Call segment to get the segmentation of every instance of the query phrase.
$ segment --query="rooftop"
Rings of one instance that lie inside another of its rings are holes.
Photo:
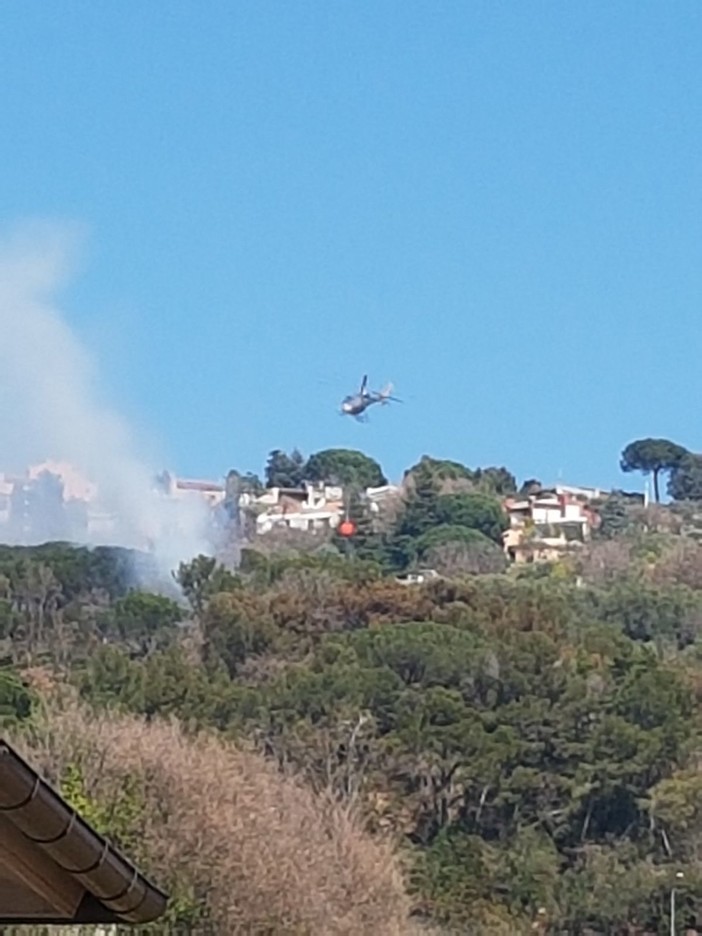
[[[0,924],[41,923],[111,923],[142,924],[157,919],[165,912],[167,896],[151,883],[103,837],[94,830],[5,741],[0,740]]]

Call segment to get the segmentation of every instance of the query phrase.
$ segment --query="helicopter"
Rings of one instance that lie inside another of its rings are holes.
[[[341,415],[353,415],[358,421],[365,421],[364,412],[370,406],[377,403],[386,404],[390,401],[395,402],[403,402],[392,395],[393,384],[388,383],[384,389],[380,391],[367,390],[367,375],[364,375],[359,391],[344,398],[341,404]]]

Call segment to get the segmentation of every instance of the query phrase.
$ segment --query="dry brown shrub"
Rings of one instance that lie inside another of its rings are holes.
[[[114,714],[95,715],[70,702],[47,713],[32,735],[19,735],[14,742],[36,768],[55,783],[69,764],[81,770],[88,794],[95,802],[113,803],[128,779],[139,778],[144,804],[135,833],[142,854],[132,854],[165,889],[191,887],[196,898],[204,902],[212,922],[208,932],[227,934],[385,934],[393,936],[410,932],[408,902],[395,855],[389,845],[368,837],[354,817],[325,797],[316,795],[294,778],[283,777],[264,759],[208,736],[187,738],[176,723],[152,722]]]
[[[287,568],[278,581],[273,584],[269,590],[273,601],[280,595],[298,595],[301,601],[313,607],[320,607],[329,603],[332,599],[339,580],[332,572],[322,569],[301,567],[302,568]]]
[[[280,582],[271,592],[270,612],[278,628],[309,634],[314,634],[376,626],[380,624],[429,619],[433,609],[432,600],[423,592],[386,579],[370,580],[359,582],[340,581],[315,572],[302,577],[297,574]]]
[[[661,533],[675,535],[680,535],[684,524],[683,518],[669,507],[658,504],[651,504],[646,507],[636,507],[631,510],[631,518],[633,523],[641,529],[651,533]]]
[[[652,580],[658,584],[683,584],[695,589],[702,589],[702,545],[691,539],[681,538],[671,548],[666,551],[656,563],[651,575]]]
[[[385,579],[361,584],[351,583],[340,583],[336,591],[336,613],[347,629],[362,627],[374,627],[382,624],[397,623],[419,620],[429,620],[433,609],[433,604],[429,595],[422,589],[409,588],[403,584]]]
[[[579,552],[576,564],[576,571],[587,581],[599,584],[605,583],[626,573],[631,567],[633,563],[632,552],[633,547],[631,542],[623,540],[609,540],[595,541],[588,544]]]
[[[468,543],[455,541],[441,544],[431,549],[425,557],[426,565],[449,577],[456,577],[466,574],[488,574],[505,572],[508,562],[502,550],[495,543]]]
[[[308,531],[293,529],[280,525],[265,533],[256,535],[251,545],[259,552],[269,557],[282,554],[303,555],[313,554],[331,541],[331,531],[324,529]]]

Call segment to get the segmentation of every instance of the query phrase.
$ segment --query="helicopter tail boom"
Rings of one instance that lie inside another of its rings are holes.
[[[388,383],[383,390],[378,393],[378,398],[381,403],[385,404],[390,401],[395,402],[403,402],[397,398],[392,395],[393,385],[392,383]]]

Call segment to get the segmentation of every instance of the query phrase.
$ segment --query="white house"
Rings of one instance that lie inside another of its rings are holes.
[[[515,497],[507,498],[503,505],[509,517],[510,527],[503,535],[503,549],[513,560],[519,562],[557,558],[563,551],[576,547],[589,539],[592,529],[598,525],[599,517],[590,504],[590,499],[602,493],[595,489],[588,489],[559,486],[555,488],[545,489],[520,498]]]
[[[401,490],[397,485],[387,484],[376,487],[367,487],[364,492],[364,497],[367,502],[372,513],[380,513],[383,504],[398,496]]]
[[[296,488],[273,487],[257,498],[242,500],[242,506],[249,505],[259,512],[256,518],[256,530],[259,535],[279,527],[304,531],[313,531],[334,529],[342,519],[344,512],[343,489],[339,487],[305,482],[304,487]]]

